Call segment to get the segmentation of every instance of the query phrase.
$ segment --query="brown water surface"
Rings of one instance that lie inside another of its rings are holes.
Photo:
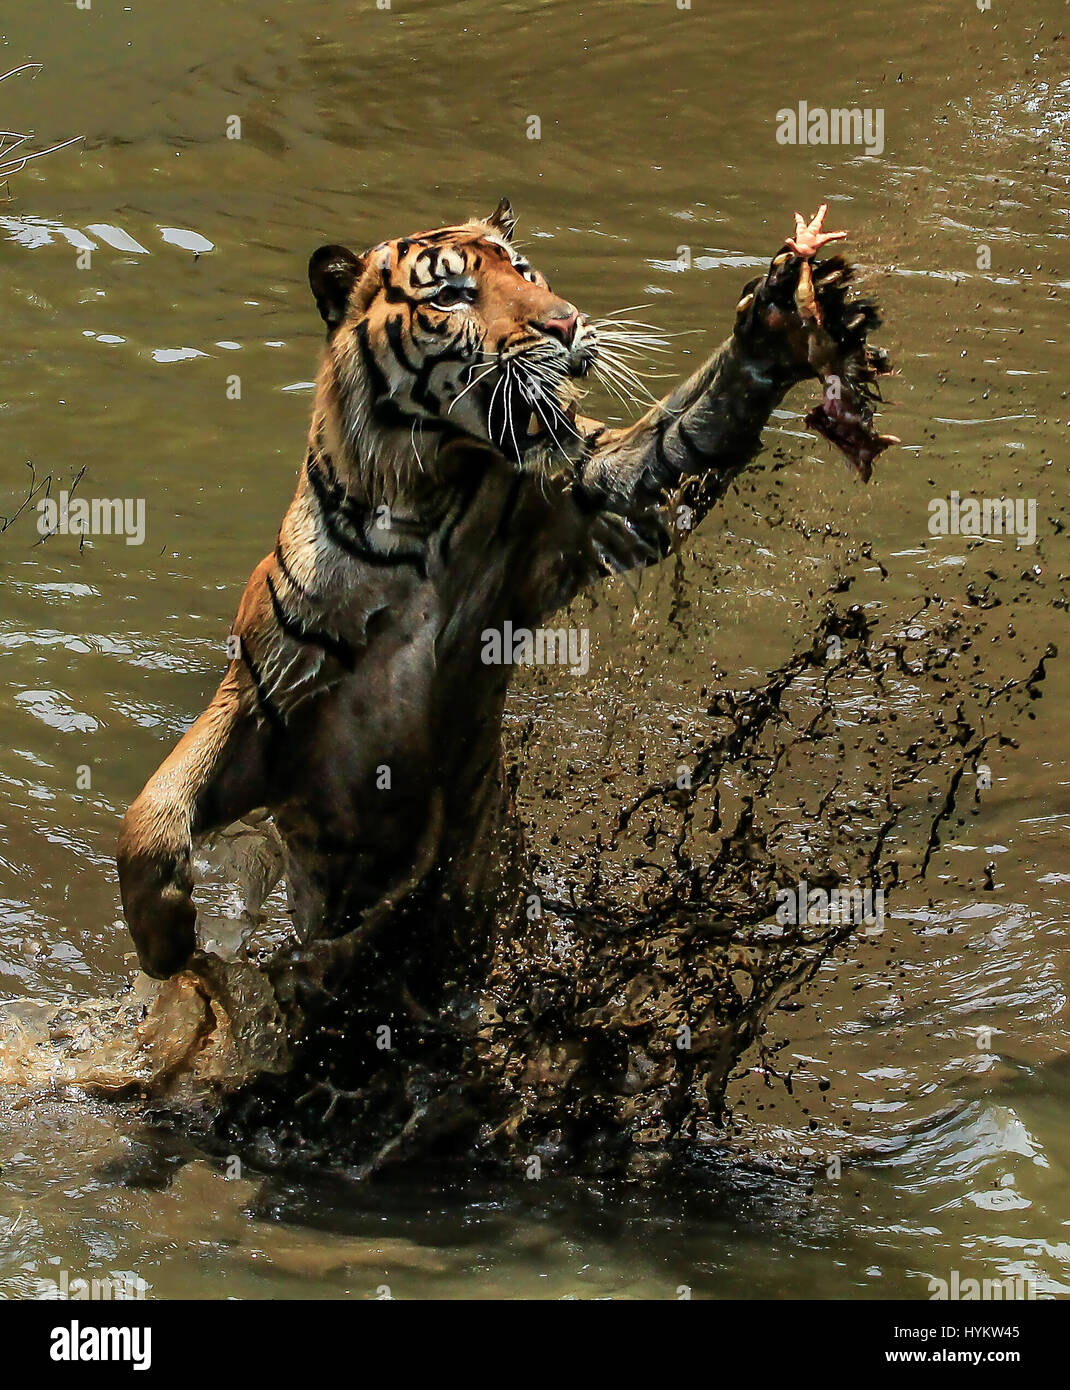
[[[0,125],[86,141],[14,176],[0,212],[0,513],[14,513],[34,472],[88,496],[144,499],[146,539],[55,537],[40,545],[32,506],[0,534],[0,1001],[105,996],[133,974],[112,865],[118,816],[214,687],[241,585],[270,544],[301,458],[320,331],[303,272],[308,253],[325,240],[362,245],[514,201],[531,258],[590,313],[637,305],[674,338],[665,369],[683,375],[726,331],[739,292],[790,230],[792,212],[829,200],[884,307],[898,365],[885,423],[905,441],[864,490],[801,425],[807,393],[796,392],[768,434],[769,451],[701,531],[673,591],[673,566],[605,593],[590,679],[522,684],[510,717],[537,715],[596,791],[600,767],[583,750],[632,738],[671,766],[667,730],[690,717],[712,662],[746,683],[786,656],[809,603],[853,545],[872,544],[873,602],[910,612],[929,594],[957,598],[999,576],[1003,655],[1066,641],[1067,301],[1070,284],[1070,92],[1062,0],[978,9],[964,0],[923,0],[914,6],[709,2],[681,11],[669,0],[426,0],[160,4],[95,2],[90,10],[22,8],[0,35],[0,72],[32,57],[44,70],[0,84]],[[1029,713],[998,749],[975,815],[949,820],[922,887],[893,898],[884,933],[842,950],[746,1060],[732,1092],[743,1137],[698,1189],[654,1197],[560,1180],[420,1188],[234,1179],[145,1133],[132,1112],[70,1099],[0,1099],[0,1291],[35,1294],[44,1279],[135,1271],[157,1296],[504,1296],[749,1296],[926,1297],[928,1276],[1025,1274],[1047,1292],[1070,1292],[1070,1042],[1066,1028],[1070,681],[1056,658]],[[929,502],[952,492],[1036,500],[1037,542],[928,535]],[[883,111],[884,149],[778,144],[776,112],[800,103]],[[794,1072],[791,1095],[771,1072]]]

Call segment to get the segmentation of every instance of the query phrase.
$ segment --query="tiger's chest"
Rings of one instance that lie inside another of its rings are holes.
[[[287,519],[279,538],[285,577],[272,590],[277,643],[267,670],[273,698],[300,747],[333,747],[348,779],[364,787],[383,765],[459,763],[496,735],[511,667],[488,658],[487,634],[521,627],[531,620],[529,553],[545,501],[534,478],[488,464],[483,456],[469,477],[461,477],[433,526],[403,512],[384,527],[361,525],[338,516],[310,527],[307,512]],[[300,570],[294,555],[315,555],[314,573]],[[335,783],[335,768],[317,766],[312,776]]]

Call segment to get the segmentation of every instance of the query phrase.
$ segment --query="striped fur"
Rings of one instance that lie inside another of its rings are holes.
[[[575,415],[576,385],[598,363],[599,331],[551,288],[510,242],[513,216],[504,202],[492,217],[379,244],[360,256],[334,245],[313,256],[309,278],[328,331],[304,464],[274,547],[249,580],[233,629],[240,645],[211,703],[150,780],[125,817],[118,853],[124,911],[144,970],[163,978],[188,964],[196,948],[192,846],[255,812],[273,819],[299,935],[338,939],[407,901],[443,904],[480,922],[504,915],[517,843],[502,774],[500,730],[510,668],[481,662],[481,634],[488,628],[537,626],[598,578],[654,562],[672,549],[674,497],[681,487],[700,516],[759,448],[762,427],[790,387],[814,373],[814,342],[861,396],[882,365],[864,337],[877,318],[871,305],[845,298],[850,269],[838,257],[812,266],[817,322],[795,303],[804,259],[783,253],[740,306],[734,333],[697,374],[627,430],[610,430]]]

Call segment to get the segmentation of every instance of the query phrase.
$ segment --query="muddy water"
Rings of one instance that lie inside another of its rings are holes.
[[[1005,662],[1008,680],[1051,642],[1065,642],[1066,346],[1070,129],[1064,5],[874,4],[795,7],[596,3],[260,4],[110,5],[49,19],[29,10],[4,24],[0,71],[33,57],[45,70],[0,85],[0,125],[86,142],[14,176],[0,214],[0,514],[16,511],[34,471],[86,496],[144,500],[145,540],[39,538],[32,506],[1,534],[0,999],[53,1002],[108,994],[133,973],[111,863],[117,816],[214,686],[241,584],[271,542],[301,456],[319,333],[302,270],[309,251],[326,239],[363,244],[513,199],[532,258],[591,313],[639,303],[673,337],[669,367],[681,374],[723,333],[739,290],[789,229],[791,212],[829,198],[888,313],[885,340],[900,364],[887,422],[905,442],[865,491],[802,429],[803,391],[775,423],[764,460],[706,524],[686,564],[602,596],[590,678],[521,687],[510,716],[518,728],[533,713],[578,752],[564,792],[580,804],[600,782],[596,750],[637,743],[657,766],[673,762],[672,732],[692,718],[711,665],[747,684],[783,657],[848,550],[869,541],[867,602],[911,613],[929,596],[969,603],[987,585],[999,601],[986,648],[954,659]],[[136,1272],[156,1296],[478,1295],[755,1296],[926,1297],[928,1276],[1022,1274],[1053,1293],[1070,1290],[1070,1065],[1066,1021],[1068,675],[1057,658],[1029,708],[991,749],[991,783],[944,825],[924,878],[890,899],[884,934],[842,948],[745,1058],[732,1092],[736,1133],[704,1178],[655,1198],[567,1182],[355,1187],[228,1177],[113,1106],[9,1095],[0,1108],[0,1289],[35,1293],[42,1279]],[[952,492],[1036,501],[1037,543],[928,534],[929,502]],[[883,111],[883,150],[777,143],[777,111],[799,104]]]

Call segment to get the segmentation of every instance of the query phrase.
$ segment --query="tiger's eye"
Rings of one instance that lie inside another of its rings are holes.
[[[432,301],[432,307],[443,309],[474,302],[477,293],[474,288],[459,286],[444,285],[438,291]]]

